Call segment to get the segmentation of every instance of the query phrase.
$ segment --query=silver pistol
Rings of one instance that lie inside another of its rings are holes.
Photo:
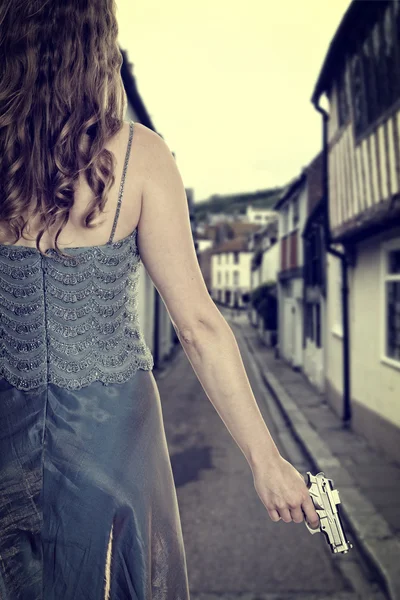
[[[314,476],[311,472],[307,472],[308,480],[306,484],[309,489],[309,493],[320,520],[319,526],[315,529],[312,529],[305,520],[306,528],[313,534],[320,532],[325,534],[327,540],[333,553],[347,553],[353,546],[348,540],[346,541],[340,516],[337,508],[340,503],[339,492],[333,487],[334,483],[332,479],[326,478],[324,473],[320,472]]]

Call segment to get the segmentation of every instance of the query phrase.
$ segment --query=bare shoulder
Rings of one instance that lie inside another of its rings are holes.
[[[142,208],[138,226],[137,243],[142,262],[166,305],[173,324],[178,331],[193,331],[201,324],[215,327],[224,319],[211,298],[204,281],[197,258],[192,231],[187,197],[183,180],[171,149],[161,136],[142,125],[135,123],[138,143],[143,149],[141,158],[143,181]]]
[[[134,122],[134,136],[136,145],[140,154],[141,175],[146,179],[150,179],[160,172],[160,168],[162,164],[171,166],[171,160],[175,160],[173,155],[168,145],[160,135],[143,124]]]
[[[162,137],[157,133],[143,124],[139,122],[134,122],[134,134],[137,141],[139,145],[143,146],[150,149],[159,143],[163,141]],[[129,127],[129,122],[125,122],[128,124],[127,126]]]
[[[141,147],[143,151],[152,152],[156,152],[162,145],[166,145],[164,141],[160,135],[142,123],[137,123],[136,120],[133,124],[134,130],[134,137],[136,145]],[[129,127],[129,122],[125,122],[127,127]]]

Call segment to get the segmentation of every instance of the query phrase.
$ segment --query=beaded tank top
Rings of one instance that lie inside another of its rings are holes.
[[[79,389],[97,380],[105,385],[126,382],[138,369],[151,370],[154,365],[153,357],[140,328],[137,307],[137,298],[141,261],[136,241],[138,228],[120,241],[113,242],[122,199],[133,134],[132,121],[115,217],[109,241],[103,245],[86,247],[66,248],[69,258],[59,256],[54,248],[47,249],[44,256],[38,249],[24,246],[0,244],[0,379],[4,378],[19,390],[31,390],[50,383],[69,389]]]

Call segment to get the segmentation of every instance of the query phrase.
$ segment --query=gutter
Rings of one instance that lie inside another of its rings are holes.
[[[328,126],[329,114],[319,105],[317,97],[313,96],[312,101],[314,108],[323,116],[323,196],[325,204],[324,219],[325,248],[327,252],[339,258],[341,262],[341,294],[342,316],[343,338],[343,404],[342,421],[346,426],[350,423],[352,414],[351,405],[351,380],[350,357],[350,338],[349,315],[349,298],[348,275],[348,267],[350,263],[350,258],[345,248],[343,253],[332,247],[332,241],[329,217],[329,196],[328,173]]]

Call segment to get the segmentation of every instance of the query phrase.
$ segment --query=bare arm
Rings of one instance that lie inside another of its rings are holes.
[[[210,297],[198,263],[192,237],[187,200],[183,183],[172,153],[160,136],[140,124],[136,124],[139,145],[142,149],[143,179],[142,209],[138,227],[138,247],[143,263],[166,306],[175,329],[190,362],[204,390],[235,441],[244,454],[253,472],[255,489],[274,522],[279,520],[301,522],[304,514],[312,527],[317,526],[318,517],[303,477],[292,465],[281,456],[260,413],[250,386],[233,332]]]
[[[205,392],[237,444],[253,468],[259,459],[265,464],[266,456],[274,460],[279,453],[259,410],[248,380],[235,337],[230,327],[210,297],[197,260],[191,232],[187,200],[183,183],[174,158],[168,147],[160,136],[143,126],[135,125],[143,139],[145,174],[143,189],[142,208],[138,229],[138,246],[143,263],[166,306],[174,327],[191,364]]]
[[[258,466],[259,460],[265,465],[269,457],[272,463],[279,453],[261,414],[251,388],[234,334],[226,321],[221,315],[215,322],[209,323],[206,318],[194,325],[192,329],[178,333],[179,338],[191,364],[204,390],[253,470]]]

